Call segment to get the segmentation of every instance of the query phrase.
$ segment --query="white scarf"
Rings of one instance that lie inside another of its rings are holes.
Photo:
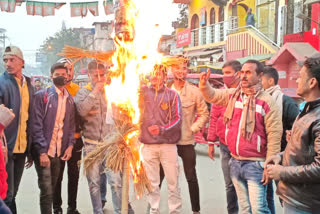
[[[281,115],[282,115],[283,109],[283,95],[284,95],[279,85],[277,85],[272,87],[271,87],[267,89],[266,90],[267,94],[268,92],[276,102],[277,104],[280,108]]]

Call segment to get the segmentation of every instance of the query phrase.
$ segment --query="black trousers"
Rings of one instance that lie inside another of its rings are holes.
[[[199,188],[196,171],[196,155],[194,145],[177,145],[178,153],[182,160],[184,169],[185,176],[188,183],[189,193],[192,209],[193,212],[199,212],[200,210],[200,203]],[[160,187],[164,177],[164,173],[162,168],[160,165]]]
[[[24,170],[25,164],[26,155],[22,153],[23,154],[13,154],[8,156],[8,161],[6,165],[6,170],[8,174],[7,183],[8,183],[8,187],[7,196],[4,200],[4,201],[9,208],[13,214],[16,214],[17,212],[15,199],[18,191],[22,176]]]
[[[51,214],[52,212],[53,191],[54,191],[58,178],[60,170],[60,165],[61,161],[59,157],[49,157],[50,162],[50,166],[48,167],[42,167],[40,164],[40,160],[38,156],[34,161],[36,170],[38,175],[38,185],[40,189],[40,206],[41,214]]]
[[[78,139],[77,139],[72,152],[72,157],[67,161],[68,171],[68,209],[71,210],[76,210],[77,206],[78,180],[79,182],[79,170],[78,163],[81,159],[83,143],[81,138],[80,138]],[[62,202],[61,192],[63,176],[64,172],[65,165],[65,161],[61,161],[60,173],[59,175],[54,193],[53,198],[53,207],[54,211],[56,211],[61,210]]]

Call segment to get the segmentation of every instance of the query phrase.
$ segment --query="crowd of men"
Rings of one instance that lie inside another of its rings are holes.
[[[153,190],[148,194],[148,213],[156,214],[160,213],[160,189],[163,178],[167,180],[169,214],[181,213],[182,204],[178,180],[179,174],[178,156],[182,159],[183,168],[188,185],[192,213],[200,214],[199,184],[196,169],[196,158],[194,134],[201,130],[209,120],[208,141],[212,142],[208,149],[208,156],[214,160],[215,146],[219,140],[221,165],[226,188],[227,210],[229,214],[246,213],[275,213],[273,179],[285,214],[299,213],[320,213],[320,132],[320,56],[307,58],[301,69],[298,82],[297,94],[306,100],[306,104],[301,113],[293,99],[284,95],[278,84],[279,74],[273,67],[264,67],[259,61],[249,60],[242,65],[237,61],[228,61],[222,66],[224,87],[219,89],[213,88],[209,83],[210,71],[200,74],[199,89],[186,81],[188,63],[187,59],[172,66],[173,82],[167,82],[167,68],[161,65],[156,65],[150,75],[150,86],[141,87],[141,123],[140,142],[144,144],[142,151],[145,170]],[[68,168],[68,205],[67,214],[78,214],[77,203],[77,195],[79,176],[78,162],[101,144],[115,126],[112,120],[112,108],[106,97],[105,85],[109,83],[106,75],[108,70],[103,63],[93,60],[88,65],[88,75],[91,81],[83,88],[72,82],[74,72],[71,60],[63,58],[51,66],[52,87],[41,89],[33,87],[29,78],[22,74],[24,63],[23,53],[18,47],[9,46],[4,50],[3,59],[6,72],[0,76],[0,107],[11,109],[16,118],[6,127],[1,123],[2,115],[0,115],[0,128],[2,148],[0,152],[0,213],[17,213],[16,198],[24,169],[35,165],[40,193],[40,209],[42,214],[62,214],[61,184],[66,164]],[[105,161],[101,160],[94,163],[86,172],[93,211],[96,214],[102,214],[106,199],[106,182],[110,183],[114,213],[121,213],[122,175],[106,168]],[[206,102],[212,103],[210,116]],[[134,213],[133,209],[129,205],[129,213]]]

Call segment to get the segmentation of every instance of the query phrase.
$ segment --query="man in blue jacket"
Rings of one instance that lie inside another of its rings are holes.
[[[10,125],[5,130],[5,136],[7,140],[8,152],[8,161],[6,165],[6,169],[8,174],[8,187],[7,196],[4,201],[10,209],[13,214],[17,213],[15,200],[25,165],[26,156],[28,156],[28,163],[25,168],[29,168],[32,164],[32,160],[29,155],[31,140],[31,117],[30,117],[32,109],[33,87],[31,84],[30,78],[26,77],[22,74],[22,70],[24,67],[24,60],[22,51],[17,46],[9,46],[5,48],[3,56],[3,63],[6,70],[0,77],[0,104],[4,104],[8,108],[13,110],[15,117]]]
[[[34,95],[34,105],[32,127],[32,138],[33,140],[32,153],[34,157],[35,165],[38,176],[38,183],[40,190],[40,208],[42,214],[51,214],[52,212],[53,191],[55,188],[60,171],[60,159],[66,161],[71,158],[73,146],[75,142],[74,134],[75,132],[75,105],[72,97],[65,88],[66,83],[67,83],[68,71],[64,63],[57,63],[51,66],[51,75],[54,85],[49,88],[41,90]]]
[[[142,88],[142,102],[141,132],[140,140],[144,145],[142,149],[144,162],[143,163],[149,180],[153,189],[147,198],[151,208],[149,213],[159,213],[160,197],[160,191],[159,187],[160,181],[160,177],[159,173],[160,169],[160,162],[162,166],[168,186],[168,195],[169,213],[181,213],[181,198],[178,183],[179,168],[178,163],[177,143],[181,137],[181,121],[182,113],[181,102],[178,94],[174,91],[164,86],[167,73],[165,67],[161,66],[155,66],[155,69],[150,78],[151,87]]]

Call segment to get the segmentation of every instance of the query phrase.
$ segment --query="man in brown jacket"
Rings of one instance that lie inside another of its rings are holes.
[[[203,97],[202,96],[199,89],[186,81],[186,78],[188,71],[186,59],[184,62],[172,66],[172,71],[174,78],[173,82],[169,87],[174,90],[179,94],[181,100],[182,106],[182,132],[180,141],[177,144],[178,151],[178,155],[182,158],[184,169],[185,174],[188,184],[191,204],[193,213],[198,214],[200,210],[199,186],[196,171],[196,155],[194,147],[195,140],[194,139],[194,134],[204,127],[208,120],[209,116],[208,108]],[[198,118],[195,120],[197,114]]]

